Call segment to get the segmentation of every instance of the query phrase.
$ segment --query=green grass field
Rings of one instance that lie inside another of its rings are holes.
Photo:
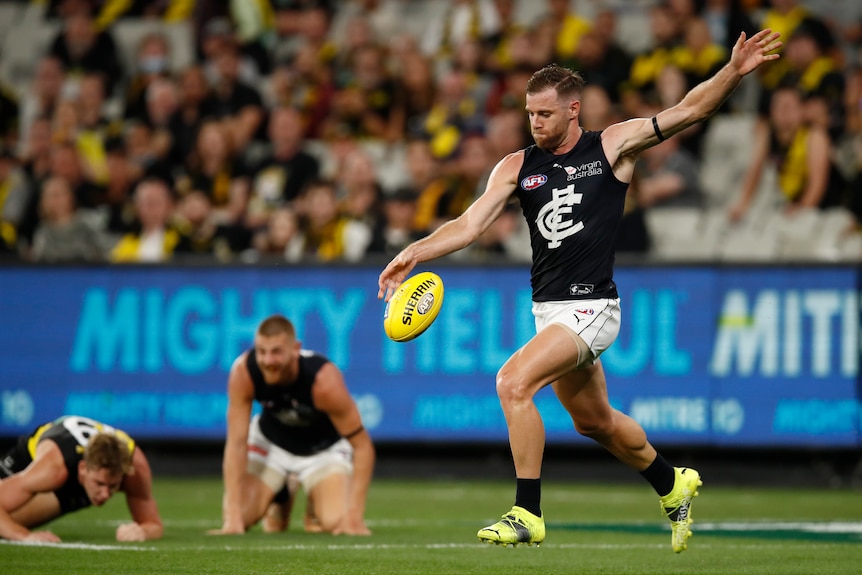
[[[494,520],[512,504],[512,482],[377,480],[370,495],[367,518],[374,535],[364,538],[305,534],[300,527],[302,505],[295,509],[290,531],[270,536],[256,528],[244,536],[220,537],[204,535],[206,530],[220,526],[221,480],[159,477],[155,489],[166,528],[163,540],[138,544],[119,544],[112,538],[116,524],[129,518],[121,495],[101,509],[88,509],[62,518],[49,526],[65,543],[51,547],[0,543],[0,571],[12,574],[233,574],[523,574],[737,574],[850,574],[862,571],[862,496],[858,491],[703,487],[693,509],[696,530],[687,551],[677,556],[671,551],[669,529],[659,513],[657,501],[648,486],[545,483],[543,505],[548,528],[546,542],[540,547],[503,548],[478,543],[475,530]]]

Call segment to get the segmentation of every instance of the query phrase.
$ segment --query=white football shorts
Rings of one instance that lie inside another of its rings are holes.
[[[290,477],[295,477],[302,485],[305,491],[309,492],[319,481],[333,474],[353,474],[353,448],[349,441],[343,438],[324,450],[315,454],[306,456],[293,454],[276,445],[264,436],[259,427],[259,414],[252,419],[249,432],[247,469],[249,473],[258,477],[276,493],[284,487]]]
[[[583,363],[595,364],[599,357],[617,338],[620,328],[620,298],[600,299],[541,302],[533,302],[532,307],[537,333],[551,324],[561,324],[580,336],[593,354],[591,360]]]

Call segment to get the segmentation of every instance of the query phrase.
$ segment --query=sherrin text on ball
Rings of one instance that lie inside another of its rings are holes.
[[[443,281],[436,273],[426,271],[418,273],[405,280],[394,293],[387,304],[384,315],[384,330],[387,336],[394,341],[401,342],[412,340],[424,332],[435,320],[442,306],[444,293]]]

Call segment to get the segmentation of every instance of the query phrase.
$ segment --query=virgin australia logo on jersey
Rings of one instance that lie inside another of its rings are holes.
[[[537,174],[535,175],[531,175],[524,178],[521,183],[521,186],[524,190],[529,191],[537,188],[541,186],[546,183],[548,179],[546,175],[542,174]]]
[[[567,176],[567,181],[571,181],[586,177],[603,174],[602,163],[599,159],[592,162],[586,163],[576,168],[571,166],[565,166],[564,169],[568,175]]]

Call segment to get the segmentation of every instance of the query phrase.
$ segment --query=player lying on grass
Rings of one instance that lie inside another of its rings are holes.
[[[273,315],[261,322],[254,337],[254,346],[236,359],[229,374],[228,389],[227,434],[223,460],[224,494],[222,527],[210,534],[241,534],[266,516],[264,528],[267,532],[286,529],[293,494],[300,483],[309,497],[308,530],[337,534],[369,535],[364,519],[365,503],[375,461],[374,447],[339,369],[322,355],[303,349],[291,322],[283,316]],[[260,402],[262,413],[252,417],[254,401]]]
[[[152,491],[152,473],[144,453],[126,433],[94,420],[78,416],[65,416],[39,427],[31,434],[20,437],[16,445],[0,461],[0,537],[11,540],[50,542],[59,542],[60,538],[51,531],[30,531],[65,514],[94,505],[101,506],[118,491],[124,491],[133,522],[119,525],[115,534],[118,541],[141,541],[161,538],[164,529]]]

